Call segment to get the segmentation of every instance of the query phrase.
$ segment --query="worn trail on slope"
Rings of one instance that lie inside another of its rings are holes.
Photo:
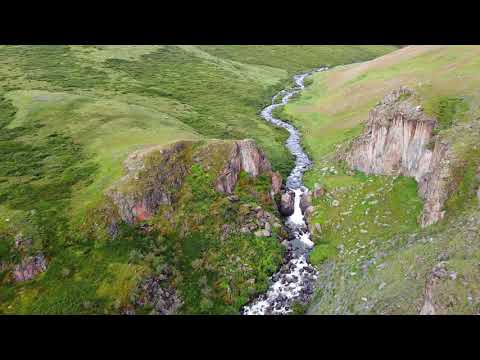
[[[289,233],[289,239],[287,245],[287,251],[280,269],[270,279],[269,289],[242,309],[242,314],[248,315],[287,314],[292,312],[292,304],[296,302],[307,305],[313,293],[313,286],[317,276],[317,272],[308,262],[308,254],[313,246],[305,219],[300,207],[300,201],[302,194],[308,190],[303,184],[303,175],[310,167],[312,163],[302,148],[299,131],[292,125],[274,117],[272,113],[275,108],[287,104],[293,96],[305,89],[304,82],[305,78],[315,72],[327,70],[324,67],[313,71],[294,76],[295,86],[291,89],[285,89],[276,94],[272,99],[272,104],[262,110],[261,115],[265,120],[275,125],[286,129],[290,135],[285,145],[295,158],[295,166],[288,177],[286,183],[286,188],[295,192],[294,213],[287,218],[285,224]],[[281,96],[281,103],[275,102]]]

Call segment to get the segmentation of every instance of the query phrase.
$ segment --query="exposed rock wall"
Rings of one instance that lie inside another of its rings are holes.
[[[257,146],[253,140],[248,139],[235,142],[229,157],[227,164],[222,172],[217,179],[215,186],[217,191],[230,194],[233,192],[241,170],[242,170],[255,177],[264,172],[271,172],[271,166],[265,155]],[[275,180],[272,179],[272,183],[275,181],[275,188],[278,188],[278,174],[275,175]]]
[[[444,214],[443,206],[448,196],[448,181],[450,174],[448,145],[440,142],[436,141],[432,149],[428,148],[432,141],[432,133],[437,121],[425,115],[420,106],[413,105],[409,99],[412,94],[411,90],[402,87],[389,93],[369,114],[364,134],[354,141],[350,150],[345,154],[344,159],[351,168],[370,174],[400,175],[414,177],[419,184],[419,196],[424,199],[424,207],[420,222],[423,227],[434,223],[443,218]]]

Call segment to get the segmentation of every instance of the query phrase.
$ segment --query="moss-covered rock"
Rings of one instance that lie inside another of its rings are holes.
[[[269,162],[253,140],[225,141],[179,142],[167,147],[154,147],[131,154],[125,162],[126,175],[106,193],[106,200],[101,210],[103,227],[114,235],[116,241],[123,236],[119,228],[126,226],[140,234],[144,233],[159,239],[149,250],[133,256],[140,263],[148,263],[152,271],[135,289],[131,303],[123,308],[126,312],[181,313],[235,313],[255,294],[266,289],[268,276],[275,271],[282,258],[283,248],[280,244],[286,233],[282,226],[274,197],[281,186],[281,178],[278,173],[273,173]],[[150,293],[162,294],[159,304]],[[155,285],[153,290],[147,285],[153,281]]]

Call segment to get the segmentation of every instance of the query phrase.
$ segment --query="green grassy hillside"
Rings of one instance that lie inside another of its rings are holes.
[[[287,133],[266,124],[257,113],[276,91],[286,85],[295,71],[325,64],[334,65],[376,57],[392,50],[389,46],[354,46],[350,47],[320,46],[209,47],[197,46],[0,46],[0,262],[18,262],[18,254],[11,249],[15,236],[22,233],[33,240],[32,252],[42,249],[49,258],[57,260],[40,279],[11,286],[6,272],[1,268],[0,312],[70,313],[79,311],[81,303],[98,301],[94,312],[101,312],[121,295],[126,296],[129,288],[141,278],[142,269],[129,263],[126,256],[129,252],[142,246],[143,236],[134,233],[127,240],[100,245],[92,244],[81,230],[84,223],[90,221],[89,215],[103,200],[103,192],[122,175],[122,162],[131,151],[150,145],[165,145],[180,140],[254,138],[266,152],[275,169],[286,175],[293,161],[283,146]],[[118,284],[106,290],[109,276],[117,276]],[[68,276],[75,278],[77,282],[61,281]]]
[[[479,276],[479,246],[478,219],[479,213],[476,192],[480,181],[474,174],[480,163],[480,151],[478,146],[479,124],[480,46],[408,46],[379,58],[359,64],[338,67],[328,72],[315,74],[311,86],[297,99],[283,109],[282,116],[294,122],[304,134],[304,144],[316,165],[305,177],[306,185],[311,188],[317,183],[325,185],[330,195],[315,201],[315,210],[310,222],[321,224],[322,234],[315,233],[316,246],[310,259],[321,269],[320,289],[309,311],[315,313],[418,313],[421,307],[426,283],[434,266],[443,260],[447,261],[448,276],[437,284],[433,294],[440,313],[478,313],[480,309]],[[438,119],[439,123],[436,133],[451,144],[458,165],[455,169],[455,190],[446,203],[446,216],[443,221],[426,229],[420,229],[417,219],[422,207],[414,180],[400,177],[371,176],[349,171],[344,164],[336,161],[334,155],[338,147],[362,132],[361,121],[366,119],[369,112],[386,93],[400,86],[413,88],[426,112]]]

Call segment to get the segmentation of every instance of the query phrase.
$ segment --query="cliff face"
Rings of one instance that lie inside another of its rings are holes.
[[[432,132],[437,122],[423,113],[421,107],[413,105],[408,99],[413,93],[404,87],[389,93],[369,114],[364,134],[354,141],[350,150],[345,154],[344,159],[352,169],[359,170],[368,174],[400,175],[413,177],[419,184],[418,191],[420,197],[424,199],[424,208],[420,221],[422,227],[432,224],[443,218],[444,214],[443,207],[448,195],[448,179],[450,175],[450,169],[448,165],[449,150],[446,144],[436,141],[431,151],[428,147],[432,140]]]
[[[269,162],[262,151],[258,149],[258,148],[253,140],[248,139],[234,142],[227,164],[220,175],[218,177],[215,186],[218,192],[228,193],[232,193],[238,180],[239,173],[242,170],[255,177],[264,172],[271,172],[271,166]],[[278,192],[278,174],[275,174],[275,177],[272,177],[273,190]]]

